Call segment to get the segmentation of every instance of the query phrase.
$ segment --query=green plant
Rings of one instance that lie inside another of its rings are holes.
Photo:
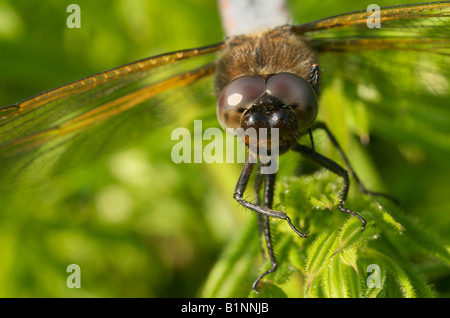
[[[450,246],[417,221],[406,215],[402,208],[383,198],[357,194],[348,201],[348,205],[359,212],[368,222],[366,229],[361,232],[361,224],[358,219],[345,215],[335,208],[340,180],[326,170],[321,170],[314,175],[288,178],[283,181],[279,189],[281,206],[292,216],[295,223],[311,229],[310,239],[303,239],[295,236],[289,228],[281,221],[274,221],[276,232],[274,236],[276,252],[280,265],[277,272],[266,277],[264,284],[260,286],[261,297],[303,296],[308,297],[433,297],[437,295],[424,273],[427,258],[431,257],[439,260],[438,265],[444,268],[450,264]],[[210,275],[204,295],[214,297],[257,296],[250,288],[252,279],[269,265],[268,261],[263,262],[263,266],[258,268],[258,242],[254,237],[256,233],[255,226],[251,225],[228,248]],[[287,283],[290,279],[297,282]],[[243,288],[247,283],[247,289]]]

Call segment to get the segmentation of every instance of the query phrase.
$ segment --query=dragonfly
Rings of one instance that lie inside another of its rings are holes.
[[[446,114],[449,101],[450,51],[450,0],[379,8],[379,28],[369,28],[368,23],[374,14],[364,9],[298,25],[289,24],[289,15],[245,30],[239,23],[225,25],[228,37],[217,44],[162,54],[134,62],[78,80],[7,106],[0,107],[0,172],[1,188],[38,182],[79,164],[80,160],[87,161],[95,159],[99,154],[118,147],[123,140],[117,136],[125,134],[131,139],[168,122],[190,104],[196,102],[206,94],[195,95],[190,92],[213,88],[217,101],[218,120],[223,128],[233,128],[245,124],[248,128],[256,118],[273,115],[284,122],[271,123],[283,133],[282,152],[290,150],[301,154],[344,178],[338,209],[359,218],[363,230],[366,222],[359,214],[345,206],[351,175],[362,192],[378,195],[364,187],[336,139],[325,123],[315,122],[322,86],[327,84],[327,73],[336,71],[344,80],[356,83],[353,94],[360,95],[358,89],[376,92],[375,97],[364,100],[388,122],[398,113],[390,107],[394,100],[404,101],[401,105],[407,110],[415,106],[415,116],[424,115],[422,122],[432,127],[438,139],[448,137],[448,122],[431,118],[425,114]],[[274,254],[270,230],[270,218],[284,219],[298,236],[305,237],[308,233],[300,231],[285,212],[273,210],[273,200],[276,174],[263,174],[259,171],[264,165],[256,165],[251,161],[258,156],[250,151],[234,192],[234,198],[241,204],[257,213],[260,232],[264,237],[272,267],[260,275],[252,286],[256,293],[263,277],[276,271],[278,265]],[[345,168],[315,151],[313,135],[314,130],[323,130],[341,155]],[[258,194],[256,202],[247,201],[243,196],[255,166],[256,170],[255,193],[263,192],[262,200]],[[230,104],[227,97],[238,92],[244,103]],[[310,144],[300,144],[297,140],[306,135],[310,140]]]

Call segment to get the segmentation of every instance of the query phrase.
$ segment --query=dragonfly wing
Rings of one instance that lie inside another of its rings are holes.
[[[222,43],[211,46],[161,55],[136,62],[85,78],[30,98],[16,104],[0,108],[0,188],[26,184],[33,184],[65,170],[88,161],[125,144],[174,120],[190,105],[197,103],[200,99],[211,98],[208,92],[213,92],[211,82],[206,79],[213,74],[215,54],[222,47]]]
[[[368,115],[370,130],[404,143],[414,143],[419,141],[429,150],[450,156],[450,68],[450,1],[432,3],[381,8],[379,15],[380,19],[380,28],[369,28],[367,22],[372,13],[363,11],[337,16],[295,27],[295,32],[302,34],[319,53],[323,74],[323,85],[328,86],[340,81],[344,91],[356,105],[362,101]],[[428,133],[422,134],[425,129]]]

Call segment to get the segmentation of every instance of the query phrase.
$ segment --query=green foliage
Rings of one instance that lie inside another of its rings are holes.
[[[294,222],[312,230],[309,238],[303,239],[296,236],[283,221],[273,221],[277,231],[274,236],[277,255],[280,265],[278,271],[265,277],[264,282],[260,287],[260,297],[284,297],[288,296],[307,297],[435,297],[436,293],[421,271],[421,265],[428,256],[438,259],[443,266],[450,266],[450,246],[406,214],[402,208],[383,198],[355,193],[345,206],[359,212],[368,222],[365,230],[361,231],[361,222],[357,219],[341,212],[329,204],[336,201],[337,191],[342,184],[337,177],[324,169],[311,176],[286,178],[280,188],[280,203],[292,218]],[[219,278],[227,277],[236,286],[243,282],[232,271],[227,274],[224,264],[231,268],[243,260],[224,253],[220,261],[222,271],[217,268],[211,274],[208,283],[214,281],[215,290],[225,291]],[[252,251],[256,248],[257,242],[244,241],[249,238],[246,232],[237,243],[232,244],[233,248],[245,247],[245,251],[241,251],[242,255],[248,255],[249,247]],[[267,261],[263,267],[252,269],[253,279],[269,265]],[[243,296],[232,292],[219,295],[228,297]],[[205,296],[219,296],[205,290]],[[246,279],[247,286],[251,285],[248,275]],[[255,293],[251,290],[250,297],[255,297]],[[248,271],[248,258],[246,261]]]

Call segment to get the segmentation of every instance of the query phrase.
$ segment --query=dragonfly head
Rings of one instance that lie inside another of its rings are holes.
[[[246,146],[257,145],[258,149],[263,144],[269,149],[276,144],[280,154],[288,151],[301,132],[306,131],[314,121],[317,115],[318,107],[318,101],[314,90],[308,82],[299,76],[289,73],[280,73],[267,76],[243,76],[235,79],[225,86],[219,96],[217,107],[217,115],[220,123],[224,129],[232,133],[238,131],[237,128],[242,128]],[[273,135],[273,128],[277,128],[278,136]]]

